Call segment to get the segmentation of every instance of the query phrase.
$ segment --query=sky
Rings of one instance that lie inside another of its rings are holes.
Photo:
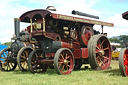
[[[122,13],[128,11],[128,0],[0,0],[0,41],[1,43],[10,42],[12,37],[13,37],[14,31],[14,18],[18,18],[24,13],[30,10],[37,9],[44,9],[48,6],[54,6],[59,13],[66,14],[70,14],[72,10],[75,10],[83,12],[90,14],[95,15],[100,17],[99,21],[109,22],[114,24],[114,27],[104,27],[104,32],[107,33],[108,38],[115,36],[123,35],[127,35],[128,33],[128,21],[123,19],[122,18]],[[96,25],[96,26],[93,27],[98,31],[100,31],[101,26]],[[21,30],[23,29],[22,27]]]

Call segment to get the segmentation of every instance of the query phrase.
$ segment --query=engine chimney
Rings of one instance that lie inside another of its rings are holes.
[[[98,19],[100,18],[97,16],[88,14],[81,12],[73,10],[72,13],[72,14],[84,16],[93,18]]]
[[[20,23],[18,18],[14,18],[14,25],[15,29],[13,30],[15,30],[15,34],[17,39],[20,38],[20,33],[19,35],[20,31]]]

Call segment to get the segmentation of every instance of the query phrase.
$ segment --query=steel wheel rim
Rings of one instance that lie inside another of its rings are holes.
[[[96,56],[96,60],[99,67],[103,70],[107,69],[110,65],[111,61],[111,48],[109,42],[106,37],[103,36],[99,38],[96,45],[96,51],[95,49]]]
[[[0,66],[2,71],[11,71],[15,69],[17,65],[17,63],[13,63],[9,61],[9,58],[13,57],[13,54],[9,48],[5,48],[7,49],[3,49],[1,52],[1,56],[0,54],[1,58],[0,56],[0,63],[1,61]]]
[[[123,57],[123,61],[124,63],[123,62],[124,66],[126,75],[128,76],[128,50],[125,50]]]

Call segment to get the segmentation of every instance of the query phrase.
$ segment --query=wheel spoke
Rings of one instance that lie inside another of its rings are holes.
[[[11,63],[9,63],[10,65],[10,69],[12,69],[12,67]]]
[[[67,56],[66,59],[69,59],[71,57]]]
[[[103,66],[105,66],[104,62],[100,59],[99,59],[101,62]]]
[[[27,59],[26,57],[21,55],[22,58]]]
[[[61,70],[61,72],[65,70],[64,69],[65,65],[64,64]]]
[[[58,58],[59,61],[62,61],[60,60],[62,59]]]
[[[64,59],[64,56],[61,54],[62,59]]]
[[[101,50],[101,41],[99,39],[98,42],[97,47],[98,45]]]
[[[24,59],[20,59],[21,62],[26,60]]]
[[[7,71],[8,69],[8,63],[7,65]]]
[[[97,63],[100,64],[100,62],[97,58]]]
[[[25,56],[27,59],[29,52],[29,50],[26,50],[25,52],[26,56]]]
[[[25,62],[26,66],[26,70],[28,67],[28,66],[27,62]]]
[[[67,57],[67,52],[65,55],[65,60]]]
[[[57,63],[62,64],[64,62],[59,62]]]
[[[105,39],[101,42],[101,47],[105,41]]]
[[[108,47],[106,48],[102,49],[104,50],[108,50],[110,48]]]
[[[100,56],[99,55],[96,59],[98,64],[100,63],[99,58],[100,60]]]
[[[8,55],[5,51],[5,53],[8,58]]]
[[[66,68],[68,72],[68,66],[66,64]]]
[[[23,62],[22,65],[23,68],[25,66],[25,62]]]
[[[10,63],[12,67],[14,66],[12,65],[14,64]]]
[[[23,56],[25,56],[25,53],[23,51]]]
[[[109,58],[105,56],[102,57],[108,60]]]
[[[69,67],[70,69],[70,65],[66,65]]]
[[[101,49],[97,46],[96,47],[97,49]]]
[[[70,63],[70,61],[66,61],[69,63]]]
[[[11,63],[8,63],[9,70],[10,69],[11,69],[10,65],[9,64]]]
[[[62,64],[59,64],[59,68],[60,68]]]
[[[100,56],[99,56],[97,57],[95,58],[98,59],[99,59]]]
[[[103,66],[105,66],[104,62],[101,60]]]
[[[2,55],[6,58],[7,58],[3,53]]]
[[[98,49],[97,48],[95,53],[99,53],[100,50]]]
[[[0,57],[3,59],[7,60],[7,58]]]

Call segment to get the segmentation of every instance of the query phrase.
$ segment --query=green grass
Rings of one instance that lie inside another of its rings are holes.
[[[55,72],[54,68],[53,70],[49,69],[48,68],[47,72],[39,74],[32,74],[29,72],[21,72],[17,67],[17,70],[10,72],[0,72],[0,85],[128,85],[128,77],[122,77],[120,73],[118,65],[118,61],[112,61],[111,65],[112,69],[103,71],[95,71],[90,68],[85,70],[83,65],[81,69],[82,70],[77,71],[73,71],[70,75],[59,75]]]

